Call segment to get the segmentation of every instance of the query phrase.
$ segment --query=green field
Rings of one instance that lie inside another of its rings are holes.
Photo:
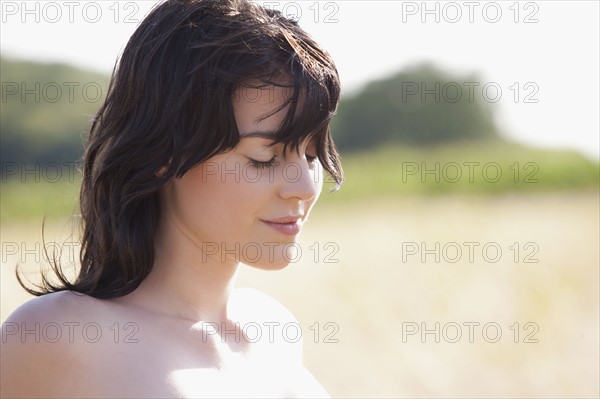
[[[411,147],[392,145],[370,152],[351,154],[341,157],[346,174],[346,180],[342,192],[324,199],[338,202],[347,199],[420,195],[462,194],[491,195],[512,192],[533,193],[599,187],[599,165],[574,151],[540,149],[503,141],[488,141],[448,144],[436,147]]]

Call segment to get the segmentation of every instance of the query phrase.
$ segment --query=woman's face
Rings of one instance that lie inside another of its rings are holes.
[[[268,147],[272,140],[268,138],[270,133],[277,131],[286,112],[287,108],[263,120],[258,120],[276,109],[285,101],[286,92],[284,88],[270,86],[262,89],[250,88],[239,89],[234,96],[233,105],[237,125],[241,140],[235,149],[215,156],[191,169],[180,179],[175,179],[167,186],[163,198],[163,211],[203,253],[203,257],[221,262],[233,260],[264,269],[277,269],[297,261],[309,252],[297,243],[298,233],[322,190],[322,168],[317,158],[317,150],[314,142],[302,142],[298,152],[289,150],[283,155],[283,143]]]

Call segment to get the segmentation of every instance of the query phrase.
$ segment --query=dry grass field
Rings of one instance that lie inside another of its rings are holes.
[[[305,345],[306,364],[334,397],[458,397],[463,398],[600,397],[599,378],[599,194],[594,191],[581,193],[503,195],[495,197],[420,197],[318,205],[301,235],[302,256],[283,271],[267,272],[243,268],[237,285],[255,287],[277,298],[292,310],[301,323]],[[13,276],[14,266],[21,253],[12,254],[10,242],[33,248],[40,239],[40,224],[13,224],[2,225],[1,317],[4,321],[11,311],[29,298],[17,285]],[[48,242],[67,239],[66,223],[56,223],[48,227]],[[25,265],[27,269],[39,267],[34,255],[26,255]]]

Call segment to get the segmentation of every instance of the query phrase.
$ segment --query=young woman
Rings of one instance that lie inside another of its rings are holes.
[[[234,289],[236,273],[241,264],[264,269],[281,269],[294,259],[298,235],[322,189],[323,168],[340,187],[342,169],[328,126],[339,101],[339,78],[331,57],[293,21],[245,0],[167,0],[153,10],[130,39],[113,74],[107,98],[93,122],[85,154],[80,199],[82,225],[81,268],[75,282],[70,282],[58,263],[52,263],[59,284],[44,277],[42,286],[27,290],[38,297],[18,308],[2,326],[2,397],[163,397],[291,397],[328,396],[325,390],[303,366],[301,340],[288,326],[299,326],[288,310],[269,296],[252,289]]]

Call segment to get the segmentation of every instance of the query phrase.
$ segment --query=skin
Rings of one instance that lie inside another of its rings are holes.
[[[181,179],[169,182],[161,191],[161,217],[155,239],[156,257],[152,272],[135,291],[123,297],[101,300],[67,291],[49,294],[31,300],[15,311],[2,326],[1,372],[2,397],[328,397],[327,392],[304,367],[302,361],[302,339],[296,342],[294,333],[283,334],[282,325],[298,322],[285,307],[269,296],[252,289],[234,289],[235,279],[241,263],[263,269],[282,269],[295,257],[294,245],[299,236],[283,235],[262,221],[293,215],[301,215],[304,222],[321,192],[322,178],[314,143],[304,142],[297,152],[282,153],[283,145],[268,147],[269,138],[245,136],[249,133],[275,131],[280,124],[286,109],[263,120],[258,119],[277,108],[285,98],[285,90],[271,86],[251,95],[240,89],[232,101],[241,141],[234,150],[216,156],[188,171]],[[252,165],[250,159],[266,162],[275,157],[278,162],[274,167],[259,169]],[[38,322],[38,333],[22,334],[25,328],[34,331]],[[237,165],[239,173],[220,174],[221,170],[235,171]],[[63,335],[56,340],[58,329]]]

